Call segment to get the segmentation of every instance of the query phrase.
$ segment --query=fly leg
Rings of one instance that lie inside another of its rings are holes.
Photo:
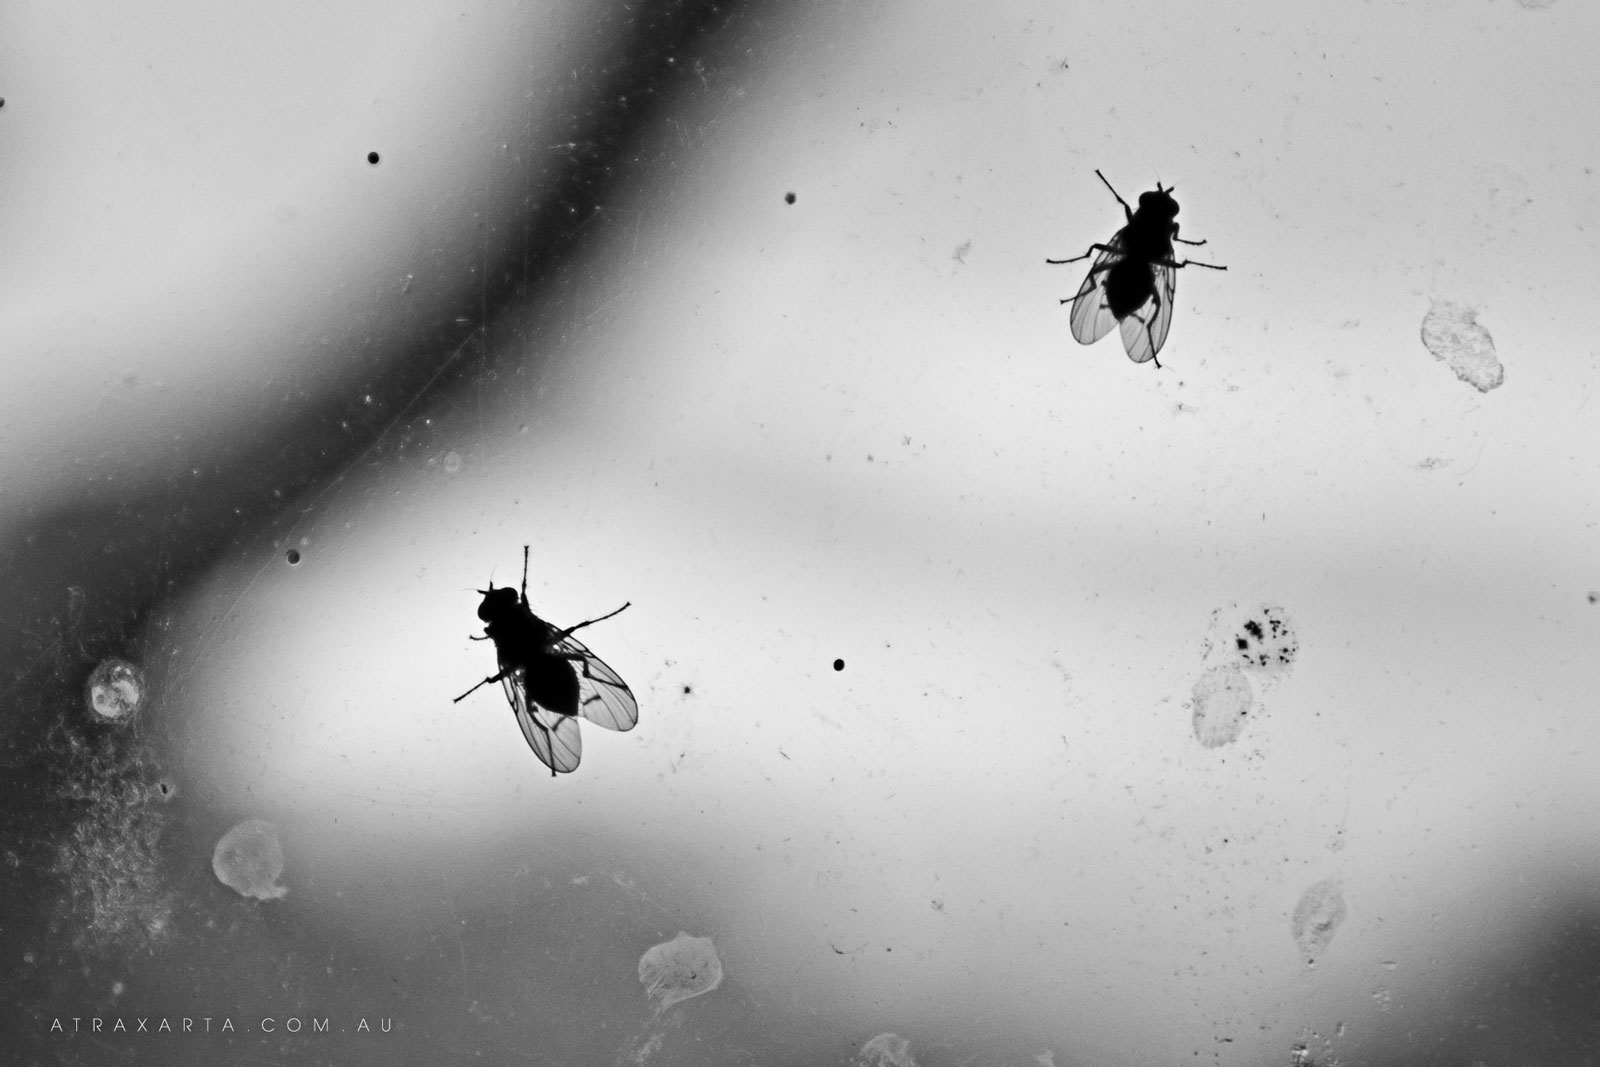
[[[1078,256],[1059,260],[1047,258],[1045,262],[1052,265],[1059,265],[1068,264],[1086,259],[1095,252],[1109,252],[1114,251],[1109,246],[1097,243],[1090,246],[1089,250]],[[1100,269],[1109,268],[1109,263]]]
[[[459,702],[484,685],[502,681],[506,676],[506,672],[503,670],[497,674],[486,678],[478,683],[466,692],[454,699],[453,702]]]
[[[1151,329],[1151,325],[1159,315],[1162,302],[1159,292],[1152,292],[1151,297],[1152,304],[1149,317],[1141,317],[1137,312],[1133,316],[1142,324],[1146,331],[1147,341],[1151,349],[1151,360],[1157,368],[1162,367],[1156,354],[1156,343]]]
[[[599,682],[609,685],[613,683],[607,678],[598,678],[590,672],[589,667],[591,657],[588,653],[554,651],[549,655],[573,664],[580,674],[582,678],[592,683]],[[596,693],[581,703],[587,704],[602,698]]]
[[[1116,263],[1110,260],[1103,260],[1093,265],[1080,289],[1080,293],[1096,284],[1095,280],[1097,275],[1110,270]],[[1101,244],[1096,244],[1091,246],[1090,250],[1079,256],[1068,259],[1058,260],[1046,259],[1047,264],[1060,265],[1080,261],[1097,251],[1110,253],[1115,250]],[[1063,305],[1075,302],[1077,295],[1073,297],[1063,298],[1058,302]]]
[[[1124,209],[1127,220],[1131,223],[1133,217],[1133,213],[1126,201],[1118,194],[1114,188],[1098,169],[1095,170],[1096,174]]]
[[[555,766],[554,732],[530,714],[529,719],[537,729],[541,731],[545,739],[546,749],[550,754],[550,767],[552,779],[558,776]]]
[[[552,645],[564,639],[578,630],[598,622],[604,621],[620,613],[631,605],[631,601],[602,616],[582,622],[557,633],[548,642]]]

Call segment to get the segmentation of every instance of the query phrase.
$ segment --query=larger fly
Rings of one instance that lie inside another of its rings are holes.
[[[1175,261],[1173,242],[1199,247],[1207,242],[1182,240],[1175,218],[1180,210],[1170,187],[1140,194],[1138,209],[1133,211],[1098,170],[1094,171],[1125,210],[1126,224],[1105,244],[1095,244],[1081,256],[1045,262],[1058,265],[1080,261],[1098,252],[1076,296],[1060,302],[1072,302],[1071,325],[1074,338],[1085,345],[1096,342],[1118,323],[1126,354],[1136,363],[1155,361],[1169,331],[1175,292],[1175,272],[1192,261]],[[1197,266],[1226,271],[1224,266],[1195,262]]]
[[[490,584],[476,613],[485,624],[484,635],[473,640],[493,640],[500,672],[486,678],[454,700],[459,702],[483,685],[500,681],[523,736],[537,757],[555,774],[575,771],[581,759],[581,738],[577,720],[579,716],[611,730],[626,731],[637,725],[637,702],[623,679],[573,636],[576,631],[619,614],[632,602],[604,615],[561,630],[532,613],[526,594],[528,550],[525,545],[523,578],[520,592]]]

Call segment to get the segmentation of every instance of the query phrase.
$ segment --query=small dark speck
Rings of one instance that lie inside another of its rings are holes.
[[[370,151],[366,157],[369,164],[376,165],[380,162],[380,156],[378,152],[374,151]]]
[[[0,108],[3,108],[5,104],[5,101],[3,97],[0,97]]]
[[[682,692],[684,695],[688,695],[692,694],[692,686],[687,684],[686,684],[682,686]]]
[[[833,669],[836,671],[843,671],[845,664],[843,659],[835,659],[833,662]]]
[[[795,192],[787,192],[784,198],[786,204],[794,205],[797,199]]]
[[[1260,624],[1253,619],[1245,623],[1244,629],[1252,636],[1259,640],[1263,638],[1264,632]]]
[[[286,554],[286,559],[289,565],[297,565],[301,560],[301,553],[296,549],[289,549]]]
[[[1590,604],[1595,604],[1600,603],[1600,591],[1592,591],[1587,594],[1587,599]]]

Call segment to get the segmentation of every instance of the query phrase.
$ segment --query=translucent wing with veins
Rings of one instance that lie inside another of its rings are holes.
[[[586,719],[600,726],[617,731],[631,730],[638,722],[638,706],[631,691],[621,677],[574,637],[569,635],[552,645],[553,652],[570,658],[579,680],[579,713]]]
[[[581,759],[581,736],[577,720],[572,716],[550,711],[527,699],[523,670],[517,669],[502,679],[502,684],[524,738],[539,760],[554,772],[569,773],[576,769]]]

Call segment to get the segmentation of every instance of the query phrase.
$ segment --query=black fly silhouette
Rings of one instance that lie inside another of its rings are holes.
[[[1174,261],[1173,241],[1195,247],[1207,243],[1178,238],[1178,204],[1171,195],[1175,186],[1141,194],[1137,211],[1132,210],[1098,170],[1094,171],[1125,210],[1126,224],[1105,244],[1095,244],[1081,256],[1045,262],[1057,265],[1076,262],[1098,253],[1072,303],[1071,324],[1073,335],[1080,343],[1091,344],[1103,337],[1117,322],[1128,358],[1137,363],[1155,361],[1169,331],[1175,291],[1175,270],[1191,264],[1191,260]],[[1226,271],[1224,266],[1195,262],[1197,266]]]
[[[493,640],[500,670],[454,699],[459,702],[485,684],[500,681],[522,733],[537,757],[555,774],[575,771],[582,757],[577,715],[608,729],[627,732],[638,723],[637,702],[623,679],[573,636],[576,631],[621,613],[631,602],[605,615],[561,630],[532,613],[526,592],[529,547],[525,545],[523,578],[520,592],[504,587],[477,591],[484,596],[476,614],[485,624],[485,634],[472,640]]]

